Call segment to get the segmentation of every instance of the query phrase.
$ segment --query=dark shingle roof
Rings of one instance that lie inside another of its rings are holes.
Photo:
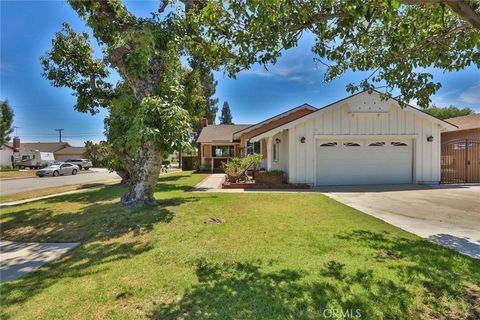
[[[197,143],[222,142],[233,142],[233,133],[244,129],[252,125],[247,124],[241,124],[239,125],[209,125],[203,128],[197,140]]]

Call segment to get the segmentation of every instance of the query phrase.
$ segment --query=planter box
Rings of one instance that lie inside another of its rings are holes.
[[[277,185],[283,184],[284,182],[284,173],[282,172],[274,172],[276,173],[270,172],[267,173],[263,172],[256,172],[255,177],[255,184]]]

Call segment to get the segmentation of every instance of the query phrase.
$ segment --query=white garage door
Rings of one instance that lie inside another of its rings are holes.
[[[370,184],[395,184],[412,183],[412,174],[413,152],[411,140],[396,140],[388,141],[384,140],[366,141],[348,141],[332,140],[328,141],[318,140],[316,144],[316,168],[317,172],[316,179],[316,185],[347,185]]]

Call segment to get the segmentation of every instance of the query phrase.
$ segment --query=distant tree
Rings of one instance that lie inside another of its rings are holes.
[[[467,108],[463,108],[461,109],[455,106],[451,105],[448,107],[439,107],[434,105],[424,110],[426,112],[431,115],[443,120],[444,119],[452,118],[462,116],[470,115],[474,113],[473,109]]]
[[[233,124],[233,121],[231,111],[229,105],[227,101],[225,101],[222,108],[221,113],[220,120],[220,124]]]
[[[200,123],[202,118],[207,118],[209,124],[214,124],[217,112],[218,112],[218,99],[213,97],[216,91],[217,82],[214,78],[213,74],[210,69],[205,66],[197,68],[193,62],[191,67],[197,70],[195,81],[190,80],[184,84],[186,92],[185,96],[185,100],[183,104],[184,108],[189,112],[192,131],[191,142],[194,146],[202,128]]]
[[[0,101],[0,148],[2,148],[4,144],[11,140],[10,135],[13,131],[13,119],[14,113],[7,100],[3,101]]]

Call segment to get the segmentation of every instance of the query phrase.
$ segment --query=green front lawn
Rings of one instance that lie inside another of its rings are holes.
[[[468,258],[412,235],[319,194],[259,194],[189,193],[184,191],[206,176],[181,173],[160,178],[158,190],[159,207],[130,212],[117,204],[123,188],[115,185],[102,190],[59,197],[1,210],[2,239],[25,241],[79,241],[84,244],[68,255],[47,265],[29,276],[0,285],[2,319],[104,319],[134,319],[139,318],[172,319],[304,319],[333,318],[332,314],[361,314],[361,319],[464,319],[480,311],[480,261]]]

